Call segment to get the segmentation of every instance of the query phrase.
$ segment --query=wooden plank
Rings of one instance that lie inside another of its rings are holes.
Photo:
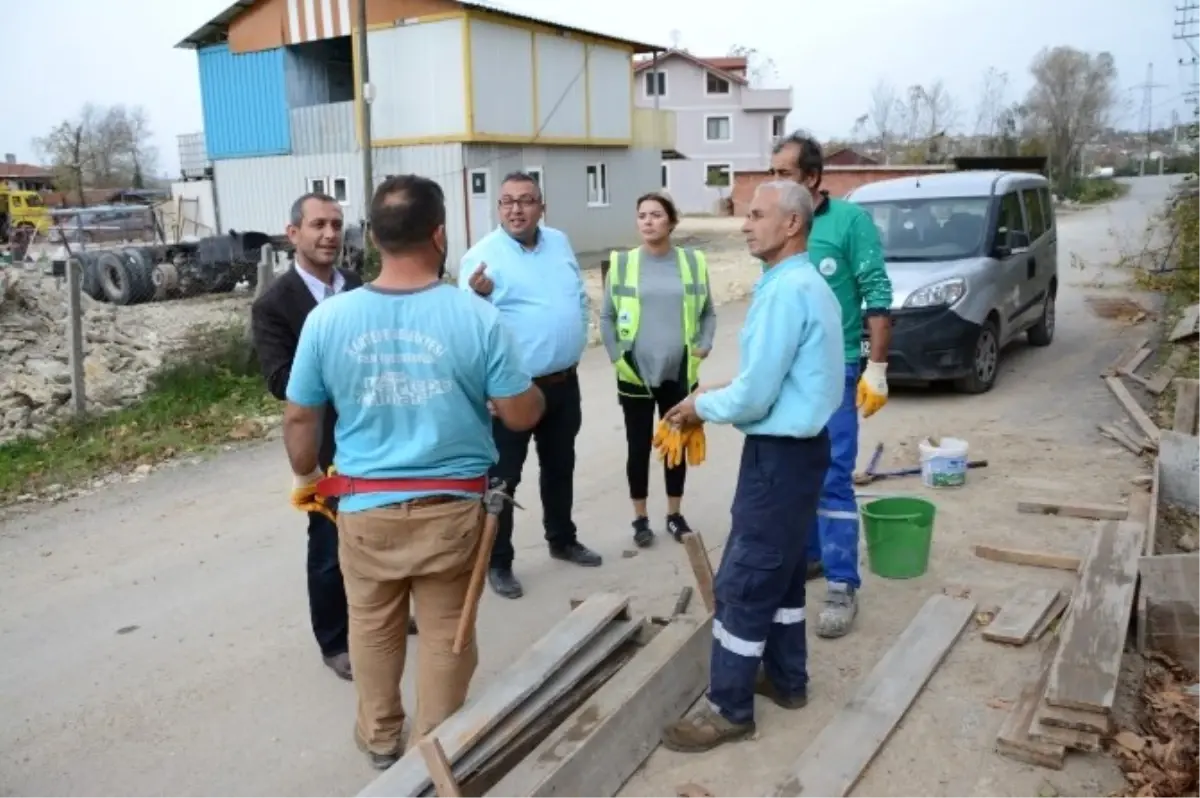
[[[1060,770],[1065,762],[1066,748],[1060,744],[1032,739],[1029,734],[1030,725],[1041,701],[1050,671],[1055,649],[1052,645],[1045,651],[1036,677],[1024,685],[1019,697],[1010,710],[996,737],[996,751],[1002,755],[1018,761]]]
[[[1139,455],[1144,451],[1144,447],[1140,443],[1129,436],[1119,428],[1110,424],[1099,424],[1098,428],[1102,434],[1119,444],[1135,455]]]
[[[1189,347],[1180,345],[1174,347],[1166,362],[1160,366],[1151,376],[1146,385],[1146,390],[1157,396],[1164,392],[1170,384],[1176,373],[1186,365],[1190,352]]]
[[[976,602],[936,594],[930,597],[907,627],[858,688],[854,696],[809,744],[791,769],[791,775],[776,787],[776,796],[847,796],[872,761],[974,615]]]
[[[1071,729],[1098,734],[1102,736],[1107,735],[1111,727],[1108,714],[1053,706],[1043,700],[1038,709],[1037,714],[1039,721],[1044,725],[1051,725],[1066,729]]]
[[[1016,549],[977,543],[974,548],[975,556],[992,561],[1072,571],[1077,571],[1080,564],[1080,557],[1058,553]]]
[[[683,535],[683,541],[697,584],[698,589],[707,612],[711,613],[715,611],[714,578],[710,560],[702,538],[699,533],[694,531]]]
[[[1131,440],[1138,444],[1144,449],[1153,450],[1157,450],[1158,444],[1147,439],[1139,432],[1134,430],[1127,420],[1123,419],[1119,419],[1112,425],[1123,433]]]
[[[1149,416],[1141,407],[1118,377],[1106,377],[1105,381],[1111,392],[1133,421],[1152,443],[1157,444],[1160,438],[1159,429]]]
[[[1022,500],[1017,502],[1017,510],[1021,513],[1062,516],[1098,520],[1122,520],[1126,518],[1128,513],[1128,508],[1124,505],[1069,502],[1050,500]]]
[[[441,798],[461,798],[462,793],[454,777],[440,742],[434,736],[426,736],[419,741],[417,747],[430,774],[435,790],[435,794]]]
[[[1042,719],[1042,714],[1045,706],[1044,702],[1039,702],[1028,730],[1029,737],[1033,740],[1054,745],[1058,745],[1070,749],[1092,752],[1101,750],[1102,736],[1097,732],[1065,728],[1044,723]]]
[[[1141,551],[1142,557],[1151,556],[1158,551],[1157,536],[1157,520],[1159,509],[1159,484],[1160,464],[1157,457],[1152,466],[1149,508]],[[1148,627],[1147,598],[1146,592],[1142,587],[1139,574],[1139,587],[1136,601],[1135,646],[1137,651],[1144,654],[1147,649],[1147,631]]]
[[[1174,381],[1176,389],[1175,403],[1172,430],[1189,435],[1196,435],[1198,427],[1198,415],[1200,415],[1200,380],[1189,378],[1179,378]]]
[[[485,763],[514,740],[517,735],[561,700],[615,651],[634,636],[642,625],[642,621],[618,620],[613,621],[582,649],[556,671],[527,699],[507,716],[454,765],[454,772],[460,782],[464,782]]]
[[[1104,370],[1101,374],[1102,377],[1109,377],[1117,374],[1123,366],[1131,360],[1141,349],[1146,347],[1149,342],[1149,337],[1143,337],[1133,342],[1120,353]]]
[[[1200,323],[1200,305],[1194,304],[1187,308],[1166,339],[1171,342],[1182,340],[1192,335],[1197,334]]]
[[[712,630],[712,617],[699,621],[680,616],[663,628],[655,638],[488,793],[493,796],[613,796],[659,744],[663,725],[683,715],[702,694],[708,683]]]
[[[1050,629],[1058,618],[1067,610],[1071,599],[1070,595],[1060,593],[1048,612],[1043,617],[1031,636],[1029,642],[1035,642],[1041,639],[1044,634]]]
[[[600,593],[591,597],[557,624],[490,684],[477,699],[439,725],[433,733],[440,741],[451,764],[457,762],[486,734],[527,698],[572,656],[594,638],[619,614],[627,609],[628,598],[614,594]],[[362,790],[359,796],[417,796],[431,783],[430,775],[418,750],[410,749],[401,759]]]
[[[1100,524],[1081,569],[1080,581],[1074,595],[1072,609],[1063,627],[1060,646],[1051,669],[1046,691],[1046,701],[1055,706],[1096,711],[1110,710],[1114,701],[1122,654],[1136,586],[1138,561],[1146,524],[1134,521],[1109,521]]]
[[[1119,368],[1119,373],[1128,376],[1133,376],[1142,363],[1152,354],[1153,350],[1148,347],[1142,347],[1125,363]]]
[[[1030,641],[1046,615],[1060,598],[1060,591],[1052,588],[1039,588],[1031,590],[1020,590],[1002,606],[999,613],[983,631],[982,636],[989,641],[1018,645],[1023,645]]]

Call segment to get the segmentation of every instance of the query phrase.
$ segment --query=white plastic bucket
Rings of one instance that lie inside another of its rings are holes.
[[[925,486],[933,488],[950,487],[959,487],[965,484],[967,471],[968,455],[968,443],[964,440],[945,436],[936,446],[928,438],[919,443],[919,451],[922,481]]]

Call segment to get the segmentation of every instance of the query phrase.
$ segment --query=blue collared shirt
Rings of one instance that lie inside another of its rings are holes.
[[[820,433],[842,401],[845,383],[841,310],[832,289],[810,264],[807,253],[792,256],[764,272],[754,286],[753,297],[739,339],[740,370],[736,378],[724,388],[703,393],[696,401],[697,414],[705,421],[733,425],[747,435],[808,438]]]
[[[537,378],[577,365],[586,346],[590,312],[589,300],[575,255],[566,235],[557,229],[542,226],[534,249],[529,250],[499,227],[474,245],[462,259],[458,279],[460,288],[470,291],[468,281],[481,262],[486,264],[486,273],[495,286],[488,299],[497,309],[520,353],[526,371]]]

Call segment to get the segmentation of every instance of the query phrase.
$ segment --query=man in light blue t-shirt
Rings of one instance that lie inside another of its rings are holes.
[[[411,734],[422,738],[463,705],[478,658],[474,641],[458,656],[451,649],[481,537],[484,513],[480,499],[498,454],[491,435],[491,411],[513,429],[533,428],[544,411],[544,398],[523,368],[495,307],[437,279],[446,257],[444,193],[433,180],[409,175],[390,178],[376,191],[369,224],[381,256],[381,276],[360,290],[335,296],[313,310],[302,329],[288,385],[284,440],[295,478],[294,493],[311,494],[318,481],[321,497],[338,496],[339,551],[349,608],[349,649],[358,697],[356,740],[374,766],[384,770],[400,757],[404,713],[399,688],[404,665],[410,591],[421,631],[417,715]],[[321,410],[328,402],[335,410],[336,477],[324,480],[317,466]]]

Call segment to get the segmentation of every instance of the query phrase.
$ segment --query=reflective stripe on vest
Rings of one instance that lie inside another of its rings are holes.
[[[616,316],[615,326],[619,356],[615,366],[619,382],[644,387],[644,383],[623,356],[631,351],[639,329],[641,308],[638,290],[640,270],[640,249],[625,252],[612,252],[610,256],[610,291]],[[683,331],[687,360],[688,388],[697,383],[700,359],[693,355],[700,324],[700,316],[709,293],[707,265],[703,252],[675,247],[683,290]]]

